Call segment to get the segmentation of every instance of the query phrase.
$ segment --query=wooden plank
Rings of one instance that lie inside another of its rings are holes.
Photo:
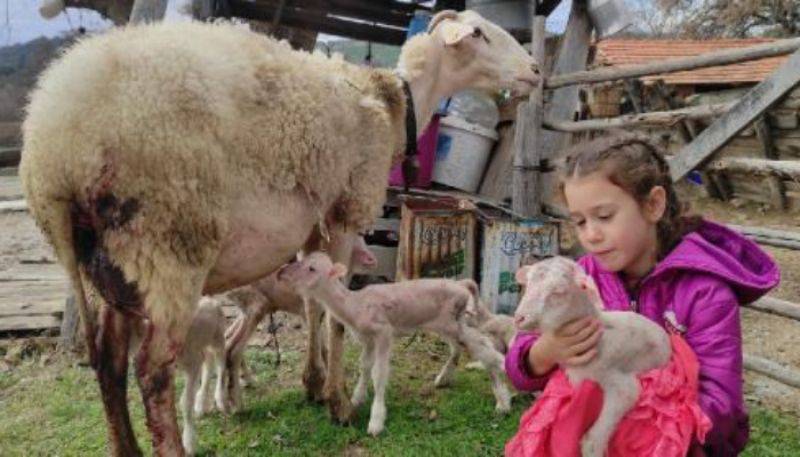
[[[648,125],[661,125],[672,126],[686,119],[702,119],[720,116],[729,110],[735,103],[726,103],[684,108],[667,111],[658,111],[625,115],[609,118],[603,118],[580,121],[559,121],[548,117],[544,122],[544,126],[557,130],[567,132],[576,132]]]
[[[14,331],[33,330],[56,329],[60,328],[61,319],[58,317],[50,315],[37,315],[35,316],[18,316],[0,317],[0,332]]]
[[[7,167],[16,166],[19,164],[21,155],[21,146],[14,146],[10,147],[0,147],[0,167]]]
[[[13,200],[11,201],[0,201],[0,214],[4,213],[19,212],[24,212],[28,210],[27,203],[23,200]]]
[[[540,214],[541,210],[540,171],[541,150],[539,146],[541,141],[544,97],[542,84],[540,82],[530,95],[528,103],[520,104],[517,111],[517,126],[514,139],[514,165],[513,170],[512,207],[514,211],[529,217],[534,217]],[[538,15],[533,17],[531,53],[536,62],[544,62],[545,56],[545,16]]]
[[[757,137],[761,143],[763,156],[768,159],[777,160],[779,156],[773,140],[772,135],[765,116],[761,116],[754,122],[753,126]],[[766,178],[766,184],[769,189],[774,208],[782,210],[787,208],[787,202],[785,194],[785,190],[780,179],[775,176],[769,176]]]
[[[800,38],[792,38],[738,49],[713,52],[691,57],[664,60],[644,64],[623,66],[576,72],[552,77],[545,82],[545,89],[553,89],[573,85],[619,80],[621,79],[668,73],[706,67],[731,64],[791,53],[800,49]]]
[[[38,300],[34,303],[29,301],[27,302],[9,302],[4,299],[4,303],[0,303],[0,317],[34,315],[50,315],[61,316],[65,310],[64,298],[51,298],[42,300]]]
[[[511,124],[500,125],[497,127],[499,138],[479,191],[479,195],[498,201],[503,200],[511,195],[511,180],[513,165],[514,139],[516,126],[516,122]]]
[[[775,103],[787,92],[797,86],[800,82],[800,52],[794,52],[782,66],[766,79],[745,94],[734,107],[719,118],[710,126],[703,131],[694,141],[682,149],[675,157],[670,160],[670,165],[673,181],[677,181],[699,166],[724,145],[734,136]]]

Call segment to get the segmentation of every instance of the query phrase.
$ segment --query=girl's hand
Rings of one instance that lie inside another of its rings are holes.
[[[584,365],[593,359],[597,352],[596,345],[602,334],[602,325],[599,320],[590,317],[586,317],[565,324],[554,332],[544,332],[531,348],[528,354],[528,363],[531,373],[535,376],[541,376],[548,372],[557,364],[562,364],[572,366]]]

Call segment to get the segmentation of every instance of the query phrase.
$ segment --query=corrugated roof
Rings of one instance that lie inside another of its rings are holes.
[[[596,43],[595,65],[608,66],[617,66],[639,64],[673,58],[694,56],[724,49],[743,48],[776,40],[765,38],[750,38],[746,39],[685,40],[607,39]],[[789,56],[785,55],[728,65],[711,67],[641,78],[644,82],[663,78],[666,84],[677,85],[756,83],[762,81],[779,67]]]

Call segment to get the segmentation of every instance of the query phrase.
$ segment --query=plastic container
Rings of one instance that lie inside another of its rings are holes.
[[[452,115],[441,119],[432,177],[432,181],[472,193],[477,191],[493,146],[498,138],[497,132],[469,122]]]

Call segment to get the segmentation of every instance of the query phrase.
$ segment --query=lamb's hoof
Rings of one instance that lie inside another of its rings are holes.
[[[303,384],[305,388],[307,401],[321,404],[325,402],[324,387],[325,379],[319,372],[307,372],[303,374]]]
[[[504,415],[502,416],[509,414],[511,410],[511,408],[510,404],[501,404],[497,403],[495,409],[495,413],[499,415]]]
[[[191,435],[184,433],[182,438],[182,442],[185,452],[187,456],[194,456],[196,453],[194,439]]]
[[[468,370],[486,370],[485,366],[482,362],[478,361],[471,361],[465,365],[465,369]]]
[[[376,436],[380,434],[384,429],[384,425],[381,423],[374,423],[370,420],[367,431],[371,436]]]

